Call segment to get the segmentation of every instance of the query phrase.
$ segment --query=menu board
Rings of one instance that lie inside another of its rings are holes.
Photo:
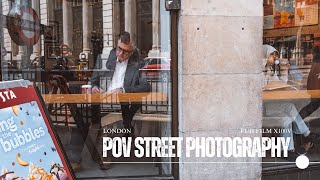
[[[295,21],[296,22],[295,25],[298,26],[309,25],[314,24],[318,24],[318,0],[296,0]]]
[[[282,28],[289,27],[303,26],[306,25],[318,24],[318,0],[264,0],[264,29]]]
[[[19,80],[20,81],[0,82],[0,165],[1,169],[0,174],[0,179],[46,179],[58,180],[74,179],[69,169],[59,142],[45,113],[40,95],[38,95],[35,89],[29,81]]]

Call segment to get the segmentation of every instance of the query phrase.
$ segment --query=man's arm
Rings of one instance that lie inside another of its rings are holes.
[[[101,54],[98,55],[97,58],[95,66],[95,69],[103,69],[103,66],[107,68],[107,70],[112,71],[114,70],[116,64],[112,63],[116,61],[115,50],[116,49],[112,49],[109,54],[108,58],[106,62],[106,64],[102,64],[103,60],[101,57]],[[107,77],[109,75],[108,72],[109,71],[94,71],[91,78],[91,84],[93,87],[96,86],[100,86],[100,77]]]
[[[151,87],[149,82],[144,78],[141,76],[140,75],[139,69],[135,72],[134,79],[135,81],[133,86],[125,86],[124,88],[126,93],[132,93],[145,92],[149,92],[151,91]]]
[[[99,87],[100,85],[100,78],[102,75],[103,74],[99,71],[95,71],[95,70],[93,72],[90,80],[92,87],[97,86]],[[96,63],[95,65],[95,69],[103,69],[102,68],[102,62],[101,55],[100,53],[97,57]]]
[[[95,65],[95,69],[103,69],[104,66],[105,68],[106,66],[107,70],[99,71],[94,71],[93,73],[90,81],[93,88],[92,89],[92,93],[103,93],[104,91],[100,88],[101,84],[100,83],[101,77],[107,77],[111,75],[110,71],[114,71],[115,65],[115,63],[116,57],[115,49],[112,49],[109,54],[106,64],[103,64],[103,60],[100,53],[97,58],[97,60]]]

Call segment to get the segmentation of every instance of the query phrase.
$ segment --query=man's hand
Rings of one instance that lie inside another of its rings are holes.
[[[124,93],[124,89],[122,88],[118,88],[111,90],[111,93]]]
[[[103,90],[97,86],[94,86],[92,89],[92,94],[104,93],[104,90]]]

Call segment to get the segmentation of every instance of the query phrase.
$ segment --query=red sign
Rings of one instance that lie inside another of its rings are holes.
[[[40,20],[35,10],[30,7],[26,6],[16,5],[12,7],[12,8],[9,12],[7,19],[7,25],[9,33],[13,41],[18,45],[29,45],[31,46],[37,43],[40,37]]]

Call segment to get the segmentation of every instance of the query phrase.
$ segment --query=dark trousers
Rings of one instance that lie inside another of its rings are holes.
[[[124,104],[126,105],[121,105],[121,107],[123,122],[124,128],[133,128],[132,124],[131,123],[133,119],[134,116],[138,110],[141,106],[141,104]]]
[[[99,161],[100,159],[99,153],[96,147],[96,143],[95,142],[89,135],[90,128],[90,124],[84,119],[87,119],[83,117],[82,111],[81,111],[76,107],[78,106],[73,105],[73,109],[71,109],[71,111],[75,120],[77,126],[72,129],[71,134],[70,144],[66,147],[67,154],[69,159],[71,163],[80,163],[81,161],[81,154],[84,147],[86,143],[86,145],[94,161]],[[90,109],[89,110],[92,117],[91,122],[92,124],[96,124],[99,126],[96,128],[101,128],[101,118],[100,105],[92,105]]]
[[[320,107],[320,99],[316,98],[312,98],[310,103],[303,108],[301,110],[299,113],[302,118],[303,119],[304,119],[310,115]]]
[[[77,118],[77,128],[74,128],[71,133],[71,138],[69,146],[67,148],[67,152],[69,159],[71,163],[80,163],[81,161],[81,153],[85,144],[87,144],[87,146],[91,154],[93,159],[97,162],[100,158],[99,154],[96,149],[96,144],[92,141],[90,137],[88,137],[89,128],[89,124],[85,123],[83,118]],[[134,131],[131,123],[134,116],[141,106],[141,104],[124,104],[126,105],[121,105],[121,106],[123,121],[124,128],[132,129],[132,133]],[[101,118],[100,105],[93,105],[91,109],[92,113],[92,123],[95,124],[101,124]],[[79,111],[78,114],[80,114]]]

